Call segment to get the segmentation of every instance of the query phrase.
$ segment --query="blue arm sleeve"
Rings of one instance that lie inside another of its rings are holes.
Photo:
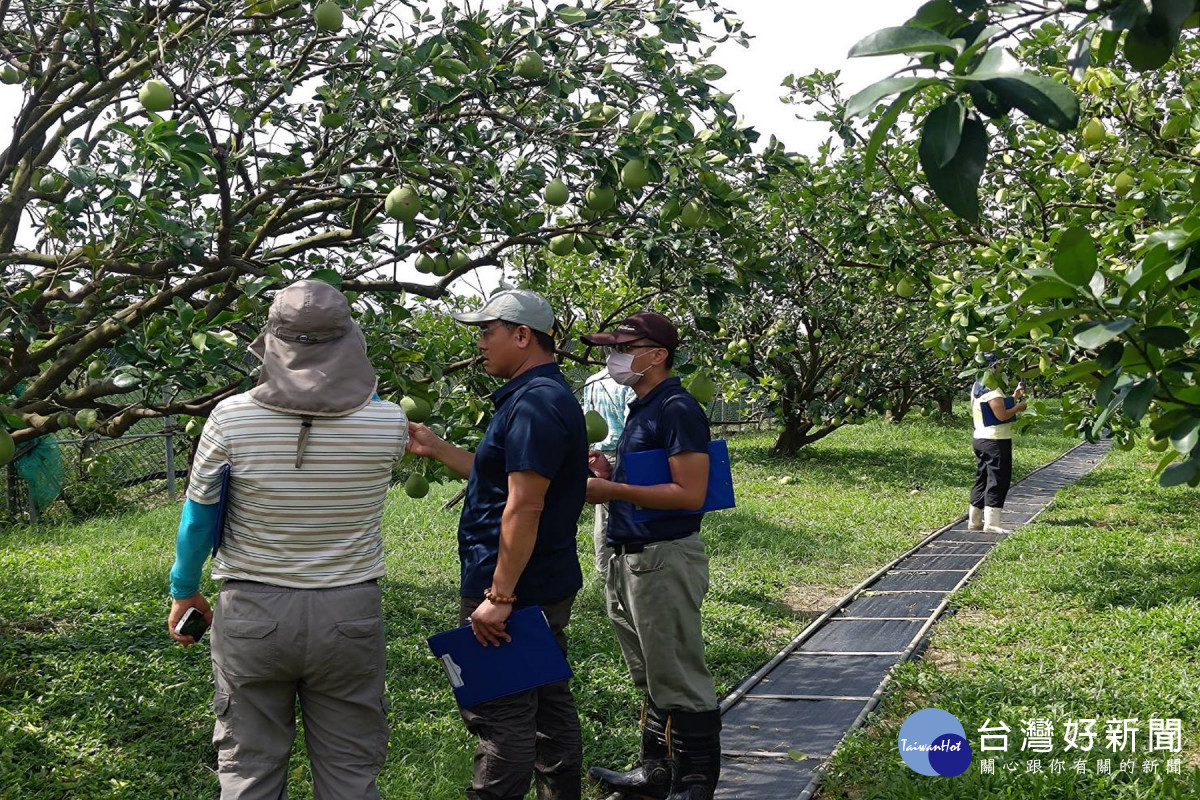
[[[218,504],[201,504],[189,499],[184,504],[177,534],[175,562],[170,572],[170,592],[172,597],[178,599],[188,597],[199,591],[199,583],[203,566],[212,549],[213,543],[212,532],[217,523]]]

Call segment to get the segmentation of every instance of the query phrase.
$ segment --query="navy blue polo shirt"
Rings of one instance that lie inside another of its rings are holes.
[[[576,536],[578,521],[584,503],[588,474],[586,433],[583,412],[556,363],[531,368],[491,394],[496,410],[475,453],[458,530],[462,597],[481,597],[491,585],[498,556],[502,515],[508,499],[508,473],[530,470],[550,479],[533,552],[514,590],[520,604],[549,604],[566,599],[582,587],[582,575],[577,555]]]
[[[630,403],[626,424],[618,444],[613,481],[625,482],[622,456],[626,453],[657,449],[664,449],[669,457],[684,452],[708,452],[710,436],[707,414],[695,398],[683,388],[679,379],[674,376],[663,381],[645,396]],[[609,545],[662,541],[683,538],[699,531],[703,513],[686,514],[640,523],[633,522],[634,505],[628,502],[614,500],[609,502],[609,519],[606,539]]]

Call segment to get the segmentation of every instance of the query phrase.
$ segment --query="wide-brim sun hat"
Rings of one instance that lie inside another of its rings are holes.
[[[248,349],[263,362],[258,385],[249,392],[251,400],[262,407],[286,413],[316,417],[338,417],[357,411],[370,402],[376,391],[377,376],[368,358],[365,337],[351,316],[349,304],[343,294],[331,285],[318,281],[301,280],[279,291],[272,302],[266,327]]]

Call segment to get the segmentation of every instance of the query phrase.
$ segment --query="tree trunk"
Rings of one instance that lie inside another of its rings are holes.
[[[772,448],[772,454],[783,456],[793,456],[809,441],[806,435],[812,427],[811,421],[800,419],[785,419],[784,426]]]
[[[952,416],[954,396],[950,391],[934,396],[938,406],[939,412],[945,416]]]

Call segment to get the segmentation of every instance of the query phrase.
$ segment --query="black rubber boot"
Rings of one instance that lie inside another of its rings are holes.
[[[657,708],[648,697],[643,707],[641,754],[641,765],[633,770],[624,773],[593,766],[589,772],[590,777],[604,784],[609,791],[619,792],[631,797],[650,798],[654,800],[665,800],[672,787],[672,767],[668,742],[669,714]]]
[[[673,778],[670,793],[666,800],[712,800],[721,769],[721,748],[720,741],[721,719],[719,709],[701,712],[671,711],[670,738],[674,763]]]

